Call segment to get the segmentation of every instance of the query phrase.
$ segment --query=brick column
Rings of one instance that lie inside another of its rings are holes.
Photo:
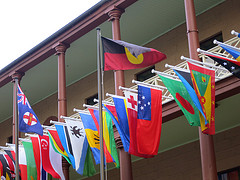
[[[199,128],[199,133],[200,149],[201,155],[202,175],[202,179],[205,180],[217,180],[217,172],[215,155],[213,139],[212,135],[207,135],[202,133],[201,128]],[[194,5],[194,1],[192,0],[185,0],[185,8],[186,16],[187,30],[188,42],[190,58],[201,61],[200,60],[198,56],[197,49],[198,47],[199,49],[198,29],[197,28],[195,10]]]
[[[65,63],[65,53],[67,48],[71,46],[68,45],[66,44],[59,42],[61,43],[58,43],[54,46],[53,47],[56,51],[55,55],[59,56],[58,57],[58,121],[62,122],[66,122],[64,120],[60,118],[61,115],[66,116],[67,116],[67,107],[66,88],[66,82]],[[62,158],[62,162],[63,172],[66,180],[69,180],[69,169],[70,165],[66,160],[65,158]]]
[[[117,131],[115,126],[115,131],[114,133],[115,139],[117,146],[118,149],[119,147],[120,165],[120,174],[121,180],[131,180],[133,179],[132,174],[132,168],[131,159],[131,155],[124,151],[124,149],[119,135]],[[112,22],[112,31],[113,39],[115,40],[119,40],[121,39],[120,28],[120,18],[124,10],[116,8],[115,8],[108,13],[110,19],[108,20]],[[116,70],[115,72],[114,70],[115,88],[115,94],[118,95],[123,95],[123,94],[121,90],[119,90],[119,86],[125,87],[124,72],[123,70]]]

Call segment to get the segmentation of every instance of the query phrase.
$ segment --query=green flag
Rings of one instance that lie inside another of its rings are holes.
[[[85,160],[83,174],[85,176],[89,176],[87,177],[92,176],[96,173],[96,172],[93,161],[91,153],[90,146],[88,146],[87,152]]]
[[[112,156],[115,161],[115,165],[118,169],[119,167],[119,162],[118,155],[115,142],[114,137],[113,126],[111,117],[107,112],[103,111],[103,114],[105,114],[106,122],[105,122],[102,123],[104,124],[106,123],[107,125],[108,130],[109,134],[109,143],[110,149],[109,153],[110,152]],[[104,115],[103,116],[104,118]]]
[[[186,118],[191,126],[200,126],[200,118],[199,111],[195,105],[194,104],[187,90],[181,81],[176,80],[159,75],[164,84],[167,88],[174,98],[176,102],[184,114]]]
[[[28,180],[37,180],[37,170],[35,161],[34,156],[33,147],[31,142],[24,142],[23,140],[22,144],[23,144],[26,156],[27,164],[27,174]]]

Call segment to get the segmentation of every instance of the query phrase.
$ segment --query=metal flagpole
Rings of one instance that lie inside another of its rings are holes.
[[[103,141],[103,128],[102,111],[102,75],[101,58],[100,45],[101,39],[100,41],[101,35],[100,28],[97,28],[97,56],[98,80],[98,91],[99,109],[99,119],[100,141],[100,178],[101,180],[105,180],[104,162],[104,158]]]
[[[15,173],[16,177],[15,180],[19,180],[19,146],[18,148],[19,144],[18,140],[19,138],[19,128],[18,111],[18,101],[17,94],[18,82],[18,78],[15,78],[14,81],[14,93],[13,104],[15,104],[15,111],[14,109],[15,117],[15,164],[16,162],[15,167]]]

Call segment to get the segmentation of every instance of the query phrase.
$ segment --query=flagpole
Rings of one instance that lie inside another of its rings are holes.
[[[14,108],[15,118],[15,164],[16,162],[15,167],[15,173],[16,177],[15,180],[19,180],[19,146],[18,148],[19,143],[18,138],[19,140],[19,128],[18,111],[18,105],[17,92],[18,82],[18,78],[14,78],[14,93],[13,104],[15,104],[15,110]]]
[[[98,91],[99,109],[99,122],[100,140],[100,179],[103,180],[105,179],[104,163],[104,159],[103,142],[103,128],[102,111],[102,69],[101,64],[102,66],[101,60],[100,47],[100,43],[101,33],[100,28],[97,28],[97,59],[98,77]]]

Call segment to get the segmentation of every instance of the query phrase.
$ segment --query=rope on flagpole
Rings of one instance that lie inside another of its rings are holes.
[[[239,53],[240,51],[240,49],[236,47],[232,46],[228,44],[226,44],[222,42],[215,40],[214,39],[213,43],[218,45],[222,45],[234,50],[238,51]]]

